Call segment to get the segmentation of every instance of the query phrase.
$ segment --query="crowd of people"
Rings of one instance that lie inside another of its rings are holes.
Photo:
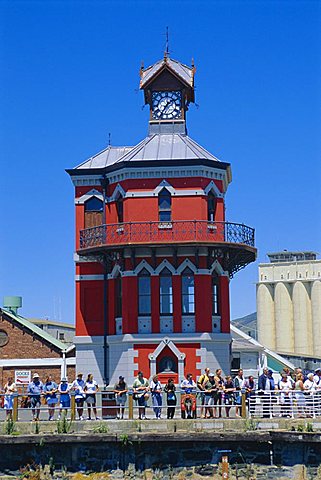
[[[272,416],[272,407],[278,391],[281,408],[280,416],[289,417],[291,407],[295,400],[299,416],[312,416],[315,405],[314,399],[312,404],[307,395],[316,393],[319,399],[317,404],[318,414],[321,414],[321,369],[305,374],[298,367],[292,376],[289,369],[284,368],[277,380],[271,369],[265,368],[256,382],[253,376],[245,377],[242,369],[238,370],[237,375],[233,378],[228,374],[224,379],[221,368],[212,373],[208,367],[204,371],[195,381],[191,373],[187,374],[178,387],[174,384],[174,378],[168,378],[167,383],[163,386],[156,374],[149,381],[140,370],[131,389],[137,407],[139,419],[146,419],[146,409],[150,397],[156,420],[162,418],[163,404],[163,397],[166,396],[166,413],[167,419],[174,419],[177,402],[177,388],[182,396],[181,406],[187,413],[187,418],[191,418],[193,409],[196,416],[196,393],[200,399],[200,418],[211,418],[222,417],[224,408],[226,418],[230,417],[231,406],[235,407],[235,416],[241,416],[242,402],[243,392],[249,409],[253,398],[260,398],[260,403],[263,408],[263,418]],[[71,384],[64,376],[58,385],[49,374],[43,383],[40,379],[39,374],[35,373],[27,389],[27,396],[23,397],[21,407],[31,407],[33,421],[38,421],[41,409],[41,405],[46,404],[48,409],[48,420],[52,421],[57,410],[59,420],[62,414],[66,415],[71,406],[71,396],[74,395],[77,419],[84,420],[84,411],[87,410],[86,420],[99,420],[96,403],[96,395],[99,391],[99,387],[92,374],[88,374],[85,382],[82,373],[78,373],[76,378]],[[124,419],[125,410],[129,389],[124,377],[120,375],[112,390],[115,395],[117,414],[118,419]],[[3,407],[6,411],[7,417],[12,416],[14,396],[17,392],[17,388],[12,378],[8,379],[2,390]]]
[[[60,420],[62,413],[66,415],[71,406],[71,394],[75,395],[75,402],[79,420],[84,420],[83,414],[85,403],[87,408],[88,420],[94,419],[98,420],[96,405],[96,395],[99,390],[98,384],[94,379],[92,374],[88,374],[86,381],[83,378],[83,373],[78,373],[77,377],[71,384],[66,377],[61,378],[59,385],[53,380],[51,375],[48,375],[45,381],[41,381],[38,373],[34,373],[33,377],[27,388],[27,395],[22,397],[21,408],[31,408],[33,420],[38,422],[40,414],[42,403],[48,404],[48,420],[53,421],[56,408],[58,411],[57,419]],[[11,376],[3,387],[3,407],[6,411],[7,417],[12,417],[14,395],[17,391],[17,388]]]

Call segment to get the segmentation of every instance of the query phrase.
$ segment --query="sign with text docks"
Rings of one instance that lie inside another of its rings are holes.
[[[31,370],[16,370],[15,373],[15,381],[16,385],[28,385],[31,381]]]

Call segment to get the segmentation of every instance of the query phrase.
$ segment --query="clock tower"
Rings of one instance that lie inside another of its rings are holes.
[[[78,371],[91,372],[100,384],[114,384],[122,374],[130,385],[140,369],[147,378],[157,373],[163,383],[171,376],[177,384],[190,372],[196,377],[206,366],[213,370],[221,368],[224,374],[229,374],[231,345],[230,325],[229,282],[238,270],[255,260],[254,230],[242,223],[229,222],[225,217],[225,198],[231,178],[231,165],[220,160],[186,134],[186,115],[189,104],[194,101],[194,81],[195,69],[166,56],[149,67],[140,69],[140,86],[150,110],[147,136],[134,146],[109,146],[74,168],[67,170],[75,187],[76,231],[75,261],[76,265],[76,358]]]
[[[160,61],[145,69],[142,67],[140,71],[141,80],[140,87],[144,92],[145,104],[149,104],[150,108],[150,134],[154,131],[166,131],[166,124],[171,123],[176,125],[175,131],[185,133],[186,127],[186,113],[190,102],[194,102],[194,79],[195,69],[194,65],[190,67],[170,58],[166,52],[164,58]]]

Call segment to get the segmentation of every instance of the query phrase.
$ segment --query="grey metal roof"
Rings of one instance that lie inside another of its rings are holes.
[[[74,168],[78,170],[85,169],[104,168],[111,165],[123,162],[180,160],[184,163],[184,160],[192,160],[205,159],[219,162],[221,161],[185,134],[173,133],[160,133],[154,134],[148,136],[134,147],[109,147],[95,155],[78,166]]]
[[[78,169],[99,168],[103,168],[113,164],[117,162],[120,158],[130,151],[133,147],[126,146],[120,147],[108,146],[107,148],[88,159],[84,162],[76,167],[74,168]]]
[[[157,73],[165,66],[166,66],[171,70],[175,72],[177,76],[181,78],[185,83],[193,87],[194,69],[188,66],[168,57],[163,57],[165,58],[157,62],[151,66],[141,71],[141,75],[140,88],[144,88],[144,87],[154,76]]]
[[[135,161],[146,161],[187,160],[206,159],[214,161],[220,161],[213,155],[206,150],[185,134],[162,134],[155,134],[147,137],[123,156],[118,159],[117,163]]]

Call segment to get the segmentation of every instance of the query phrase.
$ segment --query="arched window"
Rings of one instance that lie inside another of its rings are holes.
[[[186,314],[195,314],[195,302],[194,279],[194,275],[192,271],[187,267],[182,273],[182,311],[183,315]]]
[[[158,197],[159,219],[159,221],[164,222],[170,222],[171,220],[171,195],[169,191],[165,188],[164,188],[159,192]]]
[[[139,315],[151,315],[151,281],[149,272],[144,267],[138,275],[138,311]]]
[[[98,198],[93,196],[85,202],[84,206],[85,212],[85,228],[89,228],[97,226],[102,225],[103,219],[103,201],[102,201]]]
[[[90,199],[85,202],[85,212],[102,212],[103,210],[103,202],[99,199],[96,197],[91,197]]]
[[[212,315],[218,315],[220,314],[219,303],[219,278],[215,271],[212,276]]]
[[[172,281],[172,277],[171,273],[168,268],[164,268],[161,272],[159,277],[160,281],[160,315],[171,315],[173,312],[173,300]]]
[[[116,201],[117,216],[119,224],[124,222],[123,209],[123,197],[120,196]]]
[[[215,221],[216,205],[216,198],[212,192],[209,192],[207,201],[208,211],[208,220],[209,222],[213,222]]]
[[[115,314],[116,318],[122,317],[122,278],[120,274],[119,273],[115,279]]]

